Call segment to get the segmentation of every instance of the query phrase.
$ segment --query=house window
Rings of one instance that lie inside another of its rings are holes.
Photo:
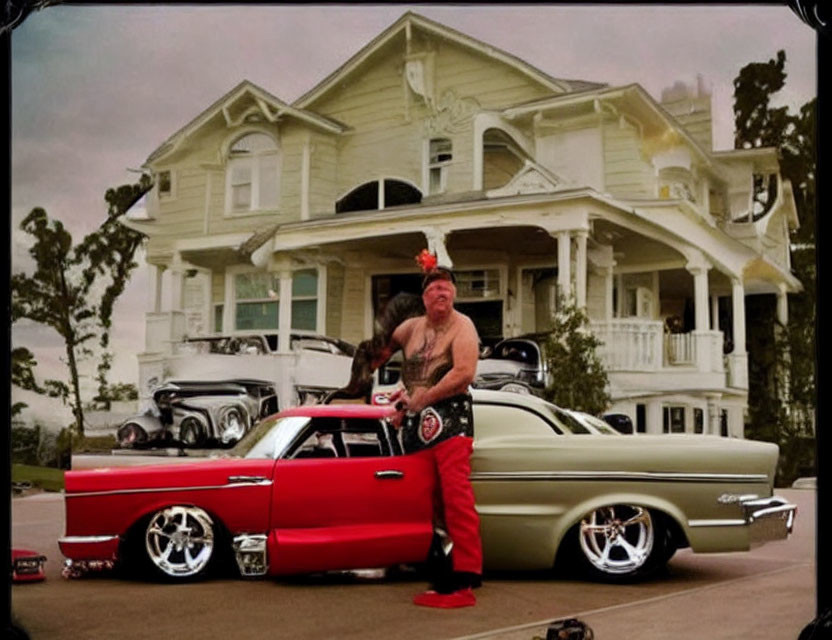
[[[316,270],[308,269],[294,272],[292,287],[292,315],[291,326],[292,330],[310,331],[314,332],[317,328],[317,309],[318,275]]]
[[[227,169],[227,212],[236,213],[273,209],[277,209],[279,197],[279,181],[280,155],[276,142],[269,136],[262,133],[252,133],[239,138],[230,148]]]
[[[221,333],[223,329],[223,320],[224,304],[214,304],[214,333]]]
[[[377,210],[397,206],[420,203],[422,198],[421,192],[410,184],[399,180],[391,179],[383,179],[365,183],[354,189],[336,202],[335,213],[345,213],[353,211],[360,211]]]
[[[663,433],[685,433],[685,408],[682,406],[663,406]]]
[[[636,404],[636,433],[646,433],[646,404]]]
[[[171,171],[167,170],[158,172],[157,179],[158,191],[159,197],[170,197],[172,194],[172,178]]]
[[[238,274],[235,277],[235,329],[239,331],[244,330],[278,329],[278,303],[279,279],[276,274],[261,272]]]
[[[456,273],[456,279],[457,297],[460,299],[473,299],[498,298],[500,295],[500,271],[496,269],[461,271]]]
[[[447,184],[447,172],[452,160],[452,143],[450,139],[446,138],[430,139],[429,146],[428,171],[428,193],[432,195],[442,193],[446,190]]]
[[[280,281],[277,274],[260,272],[253,272],[235,275],[235,327],[236,331],[279,329],[279,303]],[[318,272],[314,269],[294,271],[292,282],[291,330],[317,332],[318,288]],[[215,324],[217,316],[215,310]]]
[[[693,412],[694,430],[695,433],[700,434],[704,433],[704,413],[703,409],[699,408],[694,408]]]

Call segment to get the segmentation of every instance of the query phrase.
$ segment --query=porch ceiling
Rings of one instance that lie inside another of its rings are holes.
[[[602,245],[612,245],[616,263],[618,268],[638,267],[665,264],[684,260],[684,256],[675,249],[663,243],[645,236],[627,228],[600,218],[593,220],[593,238]]]

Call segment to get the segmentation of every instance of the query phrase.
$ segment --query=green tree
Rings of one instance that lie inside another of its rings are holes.
[[[88,344],[97,336],[104,353],[99,370],[99,386],[106,389],[106,374],[109,369],[112,356],[107,353],[113,305],[123,291],[136,264],[134,256],[143,239],[141,235],[120,224],[118,220],[153,184],[148,176],[143,176],[139,183],[108,190],[104,198],[108,204],[108,216],[96,231],[86,236],[80,244],[74,245],[71,235],[60,221],[51,219],[43,208],[34,208],[21,223],[21,228],[34,238],[29,252],[35,264],[34,273],[13,273],[11,280],[11,322],[25,318],[53,328],[64,342],[70,384],[57,380],[45,380],[43,388],[48,395],[59,397],[72,408],[76,431],[82,435],[84,426],[79,361],[95,354]],[[32,357],[29,361],[30,370],[34,367]]]
[[[559,296],[556,313],[553,318],[553,325],[545,344],[545,357],[551,380],[544,391],[544,397],[557,405],[598,415],[604,412],[610,405],[611,397],[607,391],[608,376],[596,351],[602,343],[589,329],[588,315],[572,301]]]
[[[756,319],[748,328],[749,362],[749,436],[778,443],[781,448],[781,460],[778,477],[780,483],[788,483],[799,474],[809,472],[814,463],[809,434],[816,405],[815,334],[816,293],[815,206],[816,154],[815,140],[816,118],[816,99],[809,101],[794,115],[787,107],[771,108],[771,97],[786,85],[786,52],[778,51],[776,57],[766,62],[751,63],[742,68],[734,82],[735,148],[775,147],[779,153],[781,176],[791,182],[800,227],[791,233],[792,270],[803,285],[803,292],[789,295],[789,324],[784,327],[777,322],[773,299],[754,295],[747,300],[747,315]]]

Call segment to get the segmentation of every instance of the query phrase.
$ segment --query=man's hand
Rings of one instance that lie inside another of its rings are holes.
[[[429,403],[427,397],[428,393],[428,389],[419,386],[409,398],[407,404],[407,409],[412,412],[417,413],[421,412]]]

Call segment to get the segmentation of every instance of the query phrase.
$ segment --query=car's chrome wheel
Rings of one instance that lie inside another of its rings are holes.
[[[579,525],[579,543],[584,557],[592,568],[602,576],[637,576],[650,566],[654,550],[655,526],[649,510],[643,507],[631,505],[615,505],[595,509],[582,519]]]
[[[152,516],[145,531],[145,547],[149,561],[164,575],[171,578],[190,578],[199,575],[208,567],[214,554],[214,523],[206,512],[196,507],[184,506],[174,506],[159,511]]]
[[[200,420],[192,415],[182,420],[179,430],[179,439],[185,446],[192,447],[197,447],[205,443],[206,433],[204,426]]]

